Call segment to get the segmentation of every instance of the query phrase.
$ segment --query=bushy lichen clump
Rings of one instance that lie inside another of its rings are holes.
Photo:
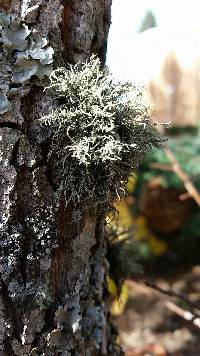
[[[79,64],[65,68],[59,68],[50,75],[50,84],[48,88],[56,102],[57,109],[51,111],[47,116],[43,117],[41,121],[52,128],[53,137],[50,155],[57,159],[57,172],[59,191],[64,193],[67,201],[71,200],[83,207],[91,203],[104,210],[108,209],[117,198],[121,197],[124,191],[124,185],[131,170],[135,168],[146,152],[153,147],[159,147],[162,140],[160,139],[156,130],[149,118],[148,109],[143,103],[142,92],[136,89],[132,83],[128,82],[123,83],[115,81],[107,69],[101,69],[100,62],[96,57],[92,56],[90,60],[83,64]]]

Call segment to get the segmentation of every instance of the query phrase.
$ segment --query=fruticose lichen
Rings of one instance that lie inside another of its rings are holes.
[[[135,168],[149,149],[160,146],[162,140],[149,117],[148,109],[144,102],[142,91],[138,90],[132,83],[128,82],[123,83],[115,81],[107,69],[102,69],[98,58],[93,56],[84,64],[71,65],[67,68],[59,68],[50,74],[50,84],[47,89],[51,94],[56,103],[56,109],[51,111],[48,115],[41,118],[41,122],[51,127],[53,132],[52,147],[48,158],[56,157],[58,191],[64,193],[67,201],[72,200],[75,205],[80,204],[83,208],[91,204],[96,205],[103,211],[107,211],[114,201],[124,195],[124,187],[131,170]]]

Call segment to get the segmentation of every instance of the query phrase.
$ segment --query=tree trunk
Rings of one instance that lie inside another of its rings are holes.
[[[106,250],[104,239],[104,223],[97,211],[90,209],[81,217],[79,211],[70,204],[66,207],[64,199],[57,201],[54,181],[55,172],[47,161],[51,132],[40,125],[39,118],[48,113],[54,103],[49,95],[43,90],[51,70],[68,62],[73,63],[86,60],[92,53],[96,53],[104,64],[105,60],[107,37],[110,21],[111,0],[1,0],[0,7],[0,135],[1,145],[0,149],[1,165],[0,172],[1,182],[0,191],[1,209],[0,269],[1,277],[0,286],[1,290],[0,301],[0,355],[114,355],[119,353],[112,346],[104,299],[104,283],[107,264],[105,256]]]

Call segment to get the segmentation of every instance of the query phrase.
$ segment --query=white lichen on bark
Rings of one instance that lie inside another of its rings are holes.
[[[0,208],[0,214],[1,218],[0,223],[0,230],[3,230],[9,218],[9,211],[11,203],[9,196],[15,184],[16,180],[16,176],[17,174],[15,169],[10,162],[12,158],[13,151],[16,144],[19,139],[21,134],[19,130],[13,130],[9,128],[0,128],[0,179],[1,183],[0,190],[0,199],[1,203]]]
[[[106,41],[110,18],[110,0],[102,1],[86,1],[36,0],[25,1],[13,0],[2,0],[0,4],[0,22],[1,26],[0,53],[0,120],[2,139],[0,143],[0,149],[3,161],[2,169],[1,202],[4,227],[0,237],[0,272],[1,276],[0,287],[1,298],[0,311],[0,342],[1,352],[7,356],[66,355],[74,354],[79,355],[109,354],[106,339],[106,320],[104,314],[105,307],[102,297],[103,293],[104,273],[106,268],[104,244],[102,238],[102,224],[100,229],[96,211],[90,212],[82,219],[72,205],[67,211],[64,202],[55,200],[54,169],[53,163],[47,164],[47,157],[52,130],[42,128],[39,122],[40,117],[46,115],[53,104],[50,97],[43,92],[45,76],[49,75],[53,65],[60,61],[67,61],[74,63],[78,60],[84,60],[94,52],[105,58]]]

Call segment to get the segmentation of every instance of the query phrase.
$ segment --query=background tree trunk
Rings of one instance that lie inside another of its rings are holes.
[[[0,7],[0,135],[1,145],[0,149],[1,165],[0,172],[1,182],[0,191],[1,209],[0,269],[1,277],[0,286],[1,290],[0,301],[0,355],[114,355],[119,353],[113,349],[106,314],[106,306],[104,302],[104,282],[107,265],[105,257],[106,250],[104,240],[104,223],[97,211],[88,211],[82,218],[79,211],[69,204],[66,209],[64,199],[57,202],[54,183],[55,173],[47,161],[51,131],[41,126],[38,119],[49,111],[54,104],[47,93],[43,91],[46,79],[52,69],[69,62],[73,63],[86,60],[92,53],[96,53],[104,65],[105,59],[107,38],[110,21],[111,0],[1,0]]]

